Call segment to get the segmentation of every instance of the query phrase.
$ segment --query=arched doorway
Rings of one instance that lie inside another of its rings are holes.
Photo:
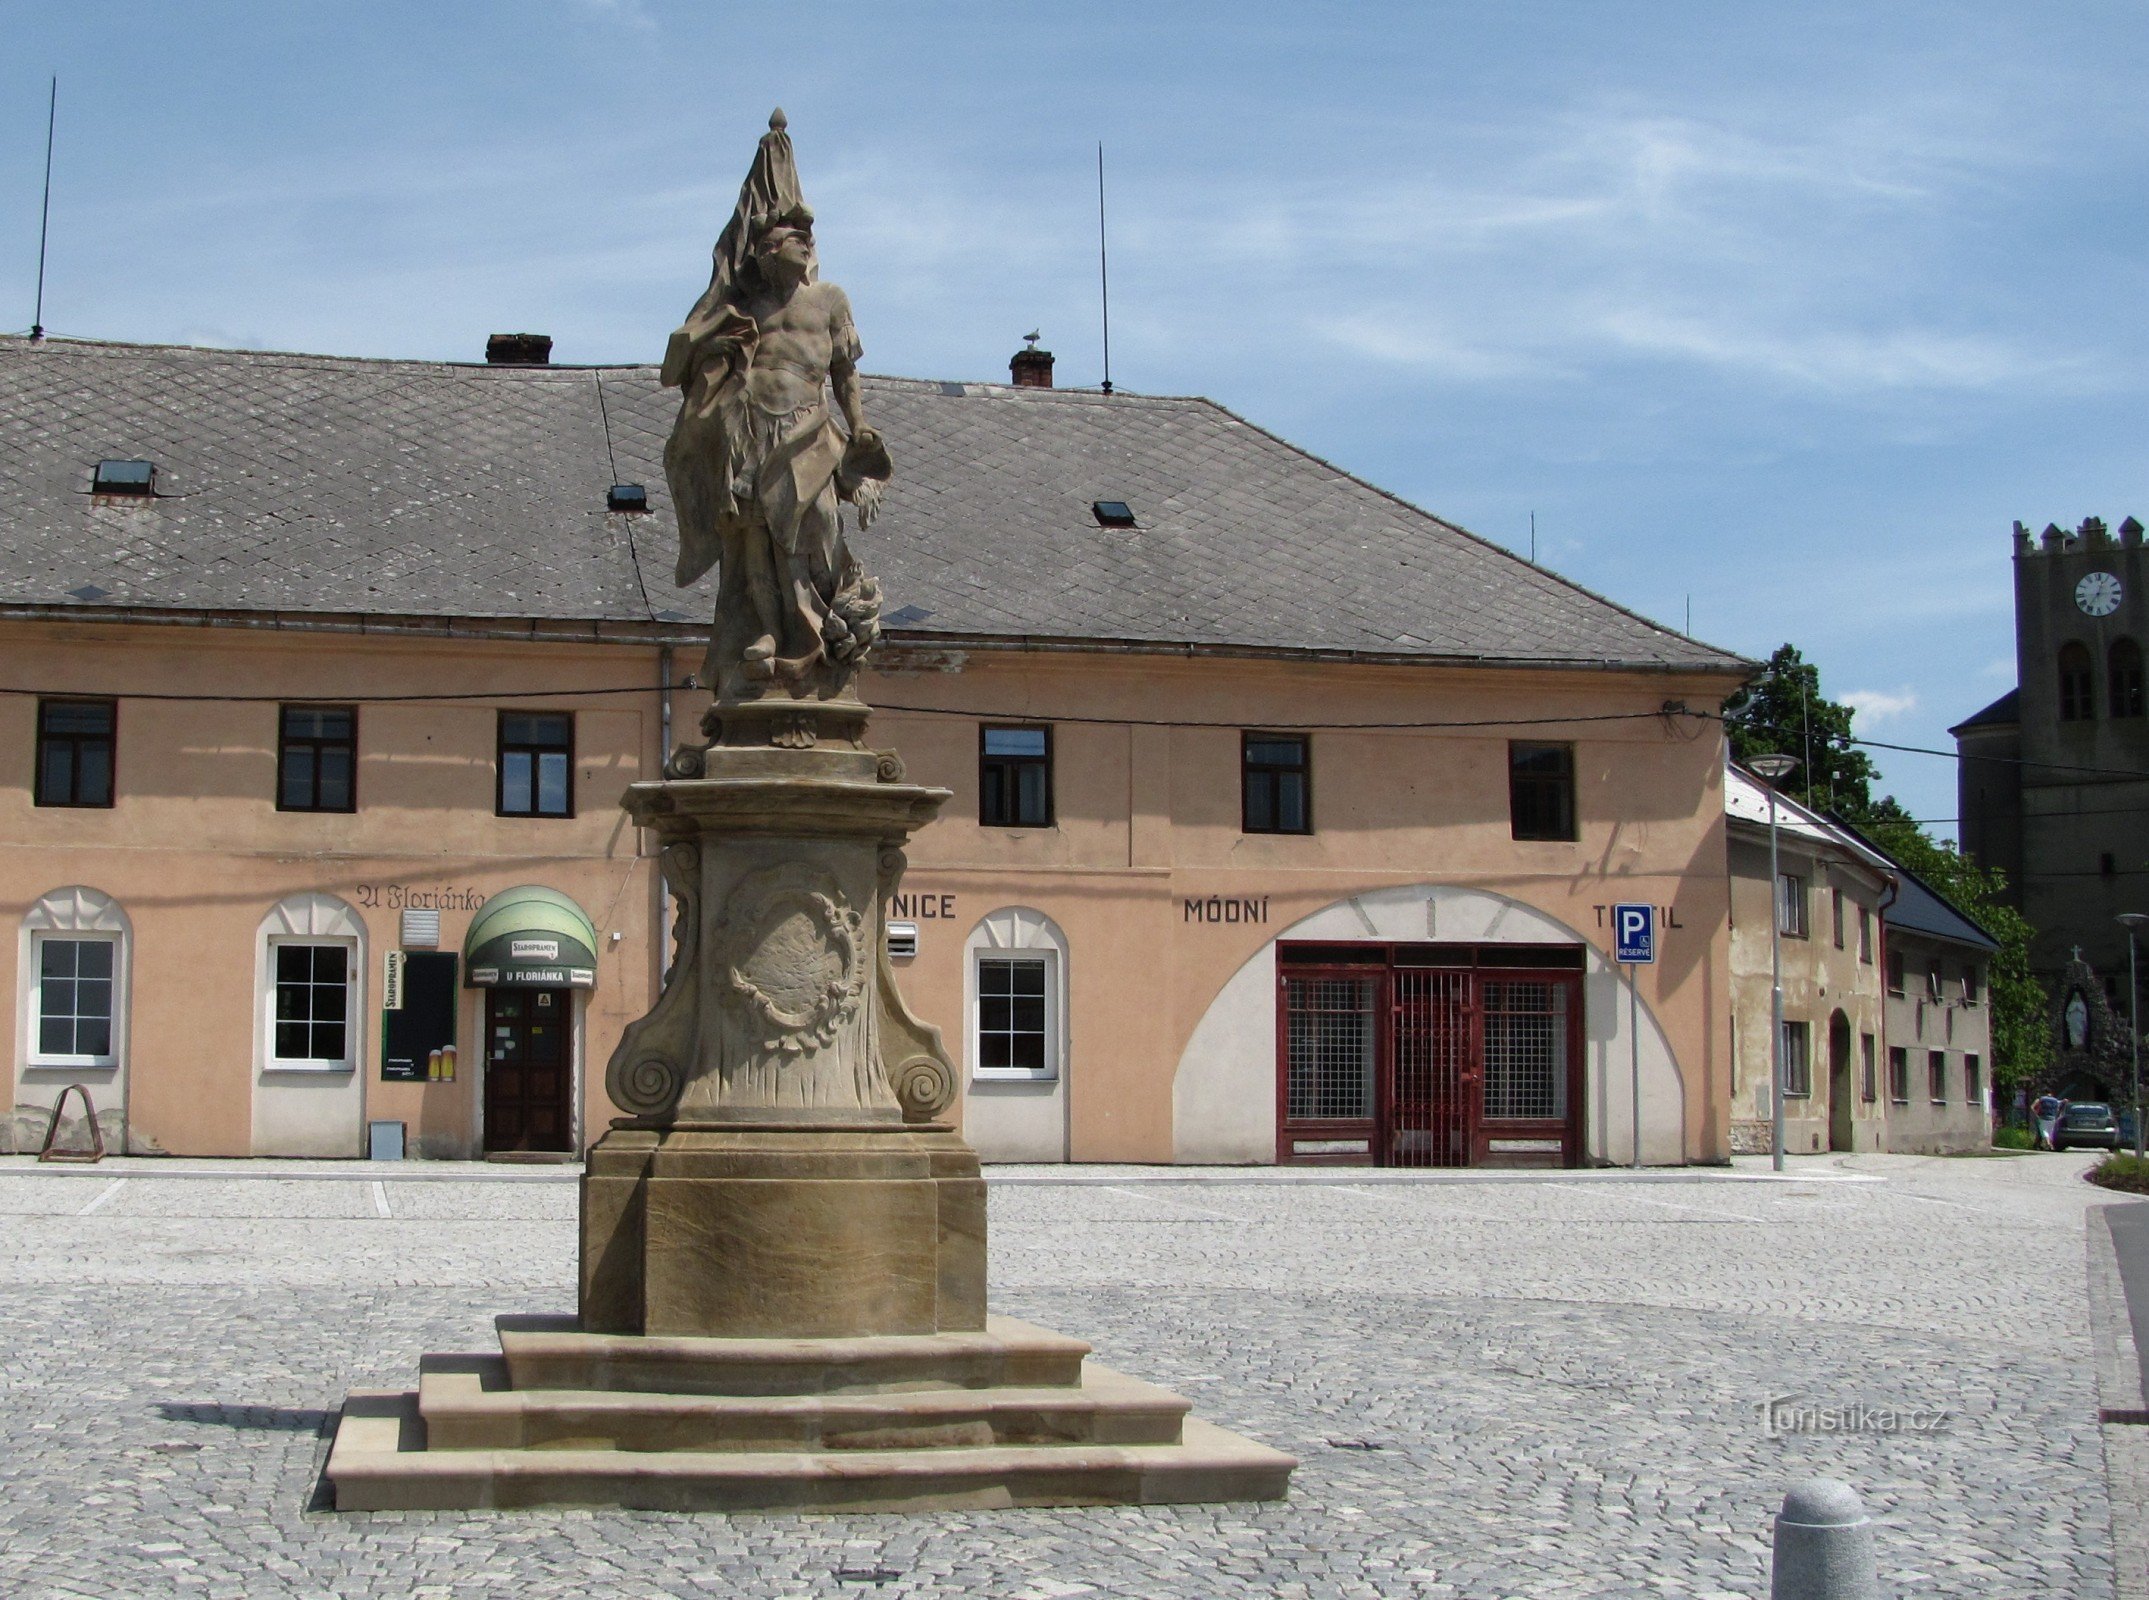
[[[1829,1120],[1831,1151],[1851,1151],[1854,1147],[1853,1111],[1855,1106],[1853,1080],[1851,1026],[1846,1014],[1839,1008],[1831,1017],[1829,1027]]]
[[[1185,1164],[1237,1164],[1313,1158],[1370,1164],[1385,1155],[1403,1165],[1462,1150],[1488,1165],[1626,1162],[1632,1157],[1632,1066],[1639,1055],[1644,1161],[1660,1165],[1692,1159],[1685,1077],[1645,990],[1637,1011],[1625,978],[1580,931],[1519,900],[1470,887],[1416,883],[1360,892],[1295,919],[1254,952],[1214,995],[1183,1049],[1173,1086],[1174,1160]],[[1489,1062],[1481,1038],[1457,1064],[1473,1072],[1477,1092],[1495,1091],[1458,1132],[1443,1106],[1440,1042],[1457,1036],[1440,1007],[1467,948],[1479,1019],[1492,999],[1503,1017]],[[1550,1130],[1519,1129],[1517,1094],[1558,1083],[1557,1056],[1536,1046],[1556,1042],[1558,1000],[1536,987],[1550,957],[1553,976],[1581,980],[1567,995],[1567,1017],[1581,1024],[1580,1040],[1568,1035],[1569,1060],[1582,1066],[1582,1079],[1567,1078],[1566,1122],[1555,1100]],[[1327,990],[1297,986],[1300,1052],[1323,1091],[1369,1090],[1371,1099],[1303,1108],[1356,1115],[1294,1118],[1291,1101],[1292,979],[1325,981],[1324,966],[1355,987]],[[1357,1128],[1302,1132],[1286,1127],[1300,1121],[1358,1122]],[[1384,1029],[1389,1114],[1382,1116]],[[1530,1077],[1552,1055],[1553,1078]]]
[[[491,896],[469,926],[464,942],[465,986],[484,991],[481,1073],[482,1148],[487,1157],[563,1155],[578,1149],[581,1100],[577,1042],[581,1019],[576,994],[594,987],[598,937],[588,916],[567,894],[539,885],[521,885]]]

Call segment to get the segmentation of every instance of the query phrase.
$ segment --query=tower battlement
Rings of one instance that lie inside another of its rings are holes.
[[[2045,553],[2077,553],[2087,550],[2141,547],[2143,524],[2130,515],[2119,524],[2116,536],[2102,519],[2093,516],[2084,519],[2072,532],[2049,522],[2041,534],[2033,536],[2025,524],[2018,520],[2012,525],[2017,556]]]

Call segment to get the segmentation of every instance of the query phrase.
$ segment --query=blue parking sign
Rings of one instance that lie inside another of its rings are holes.
[[[1655,961],[1655,907],[1647,904],[1617,904],[1612,909],[1615,940],[1615,961],[1622,964],[1647,964]]]

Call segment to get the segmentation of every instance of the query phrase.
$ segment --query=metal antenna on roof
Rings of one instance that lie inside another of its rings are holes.
[[[1534,566],[1537,562],[1537,532],[1534,509],[1529,514],[1530,540],[1530,561]]]
[[[56,94],[57,80],[55,74],[52,79],[48,107],[48,128],[35,307],[30,335],[32,340],[41,340],[44,334],[42,319],[42,302],[45,276],[54,131],[56,119]]]
[[[1113,393],[1109,357],[1109,296],[1105,196],[1104,149],[1101,140],[1098,145],[1098,198],[1103,351],[1103,371],[1102,392],[1106,395]]]

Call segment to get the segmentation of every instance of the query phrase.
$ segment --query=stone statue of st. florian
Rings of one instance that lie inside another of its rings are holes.
[[[939,1035],[905,1008],[886,957],[883,921],[904,867],[903,845],[951,796],[907,781],[894,753],[869,749],[854,676],[878,632],[878,591],[844,540],[844,505],[862,528],[890,475],[889,454],[862,416],[856,332],[842,291],[815,281],[811,228],[779,112],[718,243],[712,283],[670,345],[662,376],[684,394],[665,464],[681,532],[681,584],[721,569],[706,675],[708,742],[672,752],[663,779],[630,784],[621,804],[656,839],[677,933],[659,1000],[625,1031],[605,1073],[608,1097],[625,1112],[589,1150],[582,1188],[579,1317],[571,1327],[502,1324],[504,1392],[463,1374],[428,1373],[420,1395],[353,1397],[327,1468],[343,1509],[605,1503],[648,1509],[907,1509],[1281,1497],[1294,1461],[1212,1427],[1181,1436],[1183,1401],[1123,1378],[1084,1375],[1084,1342],[985,1316],[986,1209],[978,1158],[944,1117],[956,1087]],[[485,1441],[462,1429],[467,1400]]]
[[[892,466],[886,446],[864,419],[857,365],[861,351],[848,300],[839,286],[818,281],[810,208],[802,200],[784,117],[773,114],[734,213],[715,246],[711,284],[669,342],[662,382],[682,390],[682,406],[664,458],[681,537],[677,581],[685,587],[717,565],[721,580],[702,681],[724,706],[780,698],[821,701],[846,699],[857,667],[879,634],[880,588],[862,570],[844,538],[842,505],[849,504],[861,530],[871,521]]]
[[[938,1035],[905,1007],[884,950],[883,919],[904,867],[903,845],[950,796],[906,781],[898,758],[870,748],[855,676],[879,633],[880,592],[844,536],[870,522],[892,470],[888,449],[863,416],[858,336],[844,292],[817,279],[812,230],[782,113],[775,113],[716,248],[711,282],[669,344],[661,376],[683,396],[664,461],[679,528],[681,585],[717,569],[718,591],[702,685],[714,692],[700,742],[671,753],[663,780],[631,784],[622,804],[657,840],[677,934],[662,992],[648,1014],[626,1027],[605,1078],[611,1101],[629,1114],[591,1152],[585,1204],[584,1325],[638,1332],[829,1334],[980,1326],[982,1227],[944,1225],[982,1205],[975,1157],[941,1118],[954,1098],[954,1072]]]

